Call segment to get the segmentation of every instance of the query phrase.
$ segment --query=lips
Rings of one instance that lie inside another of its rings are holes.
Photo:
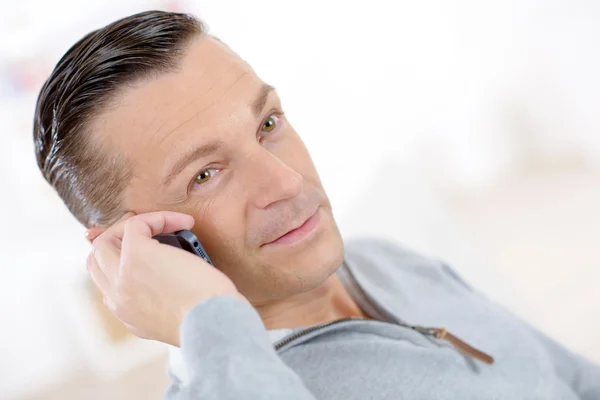
[[[263,246],[277,242],[287,236],[290,236],[297,231],[299,231],[307,225],[310,220],[314,219],[315,215],[316,215],[317,211],[316,211],[311,214],[311,215],[297,223],[293,224],[283,233],[278,236],[274,239],[270,241],[263,244]]]

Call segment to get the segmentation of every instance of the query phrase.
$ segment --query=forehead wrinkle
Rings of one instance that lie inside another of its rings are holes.
[[[227,87],[227,89],[223,91],[219,97],[215,99],[208,105],[194,114],[194,115],[182,122],[172,130],[165,135],[158,143],[161,144],[176,131],[183,126],[191,121],[195,119],[201,114],[220,101],[228,92],[231,88],[237,84],[240,80],[249,75],[249,71],[247,71],[241,75]]]
[[[206,72],[210,68],[210,64],[206,64],[204,69],[202,69],[197,78],[191,83],[190,87],[192,87],[203,77]],[[184,59],[181,59],[173,69],[171,73],[181,72]],[[197,45],[198,49],[205,47],[207,42],[202,35],[196,40],[200,43]],[[150,128],[154,122],[158,117],[158,113],[154,113],[154,116],[151,121],[147,124],[147,128]],[[162,123],[152,135],[156,134],[164,125],[168,120],[168,119]],[[188,52],[196,42],[195,40],[190,44],[188,44]],[[219,57],[218,61],[222,60],[225,57]],[[145,127],[144,131],[148,130]]]
[[[196,79],[190,84],[190,88],[191,87],[195,86],[198,81],[202,78],[209,69],[210,66],[207,65],[200,73]],[[150,136],[155,136],[164,126],[169,120],[168,118],[161,123],[158,127]],[[196,101],[196,99],[174,112],[176,113],[180,112],[192,104]],[[152,126],[153,122],[158,118],[158,113],[155,113],[153,119],[147,125],[148,128]],[[209,91],[213,87],[209,86],[205,93]],[[225,57],[221,57],[219,60],[223,59]]]
[[[215,86],[235,65],[234,63],[220,75],[218,79],[213,82],[205,91],[202,95],[196,97],[186,104],[177,110],[170,115],[175,115],[181,112],[187,108],[191,106],[208,93],[212,90]],[[172,118],[168,118],[150,135],[153,137],[157,135],[160,131]],[[188,122],[185,121],[179,125],[170,132],[163,138],[158,142],[161,143],[175,130],[179,128],[183,123]],[[200,77],[195,80],[191,86],[198,81]],[[200,113],[197,113],[193,118]],[[205,107],[201,112],[206,109]],[[204,72],[206,72],[207,68]]]

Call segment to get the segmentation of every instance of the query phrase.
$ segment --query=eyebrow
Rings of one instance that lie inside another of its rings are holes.
[[[185,155],[176,162],[170,169],[168,174],[164,178],[161,186],[165,187],[169,185],[176,176],[180,173],[191,163],[199,159],[217,151],[223,147],[223,141],[214,141],[205,144],[193,150]]]
[[[194,149],[182,157],[170,168],[168,173],[163,180],[161,186],[166,187],[171,183],[176,176],[180,173],[191,163],[199,159],[217,151],[223,147],[224,143],[219,140],[207,143],[199,147]],[[260,89],[256,97],[251,104],[251,108],[252,112],[256,118],[259,118],[267,102],[270,93],[276,89],[272,86],[267,84],[263,84]]]
[[[272,86],[267,84],[263,84],[256,98],[252,103],[251,107],[252,111],[256,118],[259,118],[267,102],[270,93],[276,89]]]

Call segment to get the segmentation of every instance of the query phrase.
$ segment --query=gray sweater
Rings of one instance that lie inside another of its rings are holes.
[[[337,273],[354,298],[374,320],[351,319],[297,330],[273,345],[257,312],[250,306],[233,298],[217,297],[200,303],[188,313],[181,327],[181,350],[188,377],[185,383],[175,376],[166,396],[170,400],[248,399],[327,400],[402,399],[545,399],[575,399],[600,400],[600,368],[554,342],[465,284],[454,272],[441,262],[430,260],[385,241],[357,240],[346,243],[346,260]],[[466,348],[432,334],[446,331],[424,329],[419,327],[443,327],[469,345],[495,358],[492,364],[472,347]]]

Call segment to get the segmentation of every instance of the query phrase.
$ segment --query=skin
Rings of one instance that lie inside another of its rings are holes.
[[[123,209],[134,214],[143,214],[158,211],[172,211],[192,216],[194,221],[191,229],[198,237],[220,271],[233,282],[237,291],[255,307],[268,329],[302,326],[353,316],[366,317],[334,274],[343,260],[343,243],[332,214],[331,206],[311,158],[300,137],[286,119],[279,99],[243,60],[222,43],[209,37],[199,37],[190,43],[177,71],[152,78],[123,89],[112,105],[92,122],[93,139],[106,151],[118,152],[127,158],[133,168],[133,177],[123,196]],[[289,244],[270,243],[313,216],[319,222],[314,231],[302,240]],[[185,164],[180,163],[192,150],[217,143],[204,154]],[[91,241],[105,231],[105,227],[92,227],[87,236]],[[180,167],[170,180],[166,178],[177,163]],[[171,324],[181,323],[176,317]]]

